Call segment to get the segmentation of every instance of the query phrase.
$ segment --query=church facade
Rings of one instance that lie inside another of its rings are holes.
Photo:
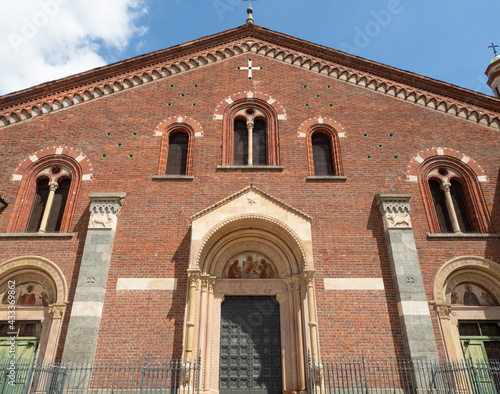
[[[5,356],[10,321],[15,318],[19,357],[42,360],[81,361],[104,359],[164,359],[201,360],[201,388],[203,392],[230,392],[232,379],[248,368],[250,374],[271,377],[285,393],[307,391],[307,360],[364,355],[375,358],[460,360],[467,356],[481,361],[500,355],[500,100],[249,24],[208,37],[0,97],[0,293],[1,353]],[[496,73],[500,58],[488,70],[492,87],[498,84]]]

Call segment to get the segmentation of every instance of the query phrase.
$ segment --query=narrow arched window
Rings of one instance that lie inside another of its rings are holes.
[[[267,165],[267,141],[266,124],[265,120],[261,119],[257,119],[254,123],[253,134],[253,165]]]
[[[462,187],[459,181],[452,179],[450,182],[451,186],[450,189],[450,193],[452,198],[453,204],[457,218],[458,223],[462,232],[474,232],[473,227],[471,222],[463,192]]]
[[[248,133],[246,124],[246,120],[242,119],[237,119],[234,123],[234,165],[238,165],[240,166],[247,165],[248,161]]]
[[[321,133],[314,133],[311,138],[314,166],[314,176],[329,176],[334,175],[333,159],[331,141],[328,135]]]
[[[446,204],[445,195],[443,191],[440,186],[440,183],[435,180],[431,179],[429,182],[429,186],[431,193],[434,205],[437,218],[439,223],[440,231],[443,233],[453,232],[452,224],[451,223],[450,218]]]
[[[167,162],[166,175],[186,175],[187,163],[188,155],[189,137],[186,133],[182,132],[177,132],[170,135],[169,137],[168,158]]]
[[[35,196],[31,211],[30,217],[28,223],[26,231],[29,232],[36,232],[39,230],[42,219],[43,214],[46,206],[50,188],[49,187],[49,179],[39,179],[37,183]]]

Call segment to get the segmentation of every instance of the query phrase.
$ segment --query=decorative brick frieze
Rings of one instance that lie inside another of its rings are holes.
[[[369,89],[395,98],[422,106],[495,129],[500,129],[499,113],[489,109],[495,107],[490,101],[480,97],[471,97],[468,91],[407,72],[366,60],[352,57],[351,61],[346,60],[350,55],[312,44],[306,46],[297,44],[296,39],[275,32],[271,35],[260,27],[247,27],[240,30],[236,29],[199,40],[195,48],[188,43],[181,48],[172,48],[142,56],[72,77],[62,79],[51,86],[46,84],[6,96],[0,103],[0,128],[38,117],[51,112],[60,110],[152,82],[233,57],[249,53],[269,58],[318,74]],[[226,34],[226,40],[223,45],[207,46],[210,41]],[[477,101],[478,105],[470,104]]]

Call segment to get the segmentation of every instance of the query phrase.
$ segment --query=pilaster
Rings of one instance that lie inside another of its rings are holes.
[[[89,225],[84,247],[76,291],[72,306],[70,319],[63,356],[63,362],[86,362],[94,359],[97,346],[98,334],[104,302],[109,269],[117,220],[126,193],[95,193],[90,196],[91,204]]]
[[[392,273],[402,330],[407,356],[413,361],[425,359],[430,360],[438,359],[437,348],[421,271],[412,229],[410,214],[410,195],[400,194],[382,194],[377,196],[377,200],[383,220],[385,233],[391,265]]]

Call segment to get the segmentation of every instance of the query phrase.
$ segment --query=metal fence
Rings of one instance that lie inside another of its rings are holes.
[[[136,362],[102,361],[87,363],[74,363],[64,364],[42,363],[27,364],[17,363],[12,365],[5,362],[0,363],[0,394],[29,394],[33,393],[60,394],[109,394],[113,393],[130,394],[141,394],[160,393],[193,394],[199,393],[200,359],[198,358],[194,363],[187,363],[179,361],[163,362],[152,362],[147,360]]]
[[[357,359],[350,359],[322,361],[317,363],[309,362],[310,394],[351,393],[391,393],[412,394],[416,393],[471,394],[500,394],[500,361],[491,361],[487,363],[478,363],[470,361],[448,362],[405,361],[389,360],[374,360],[363,358]]]

